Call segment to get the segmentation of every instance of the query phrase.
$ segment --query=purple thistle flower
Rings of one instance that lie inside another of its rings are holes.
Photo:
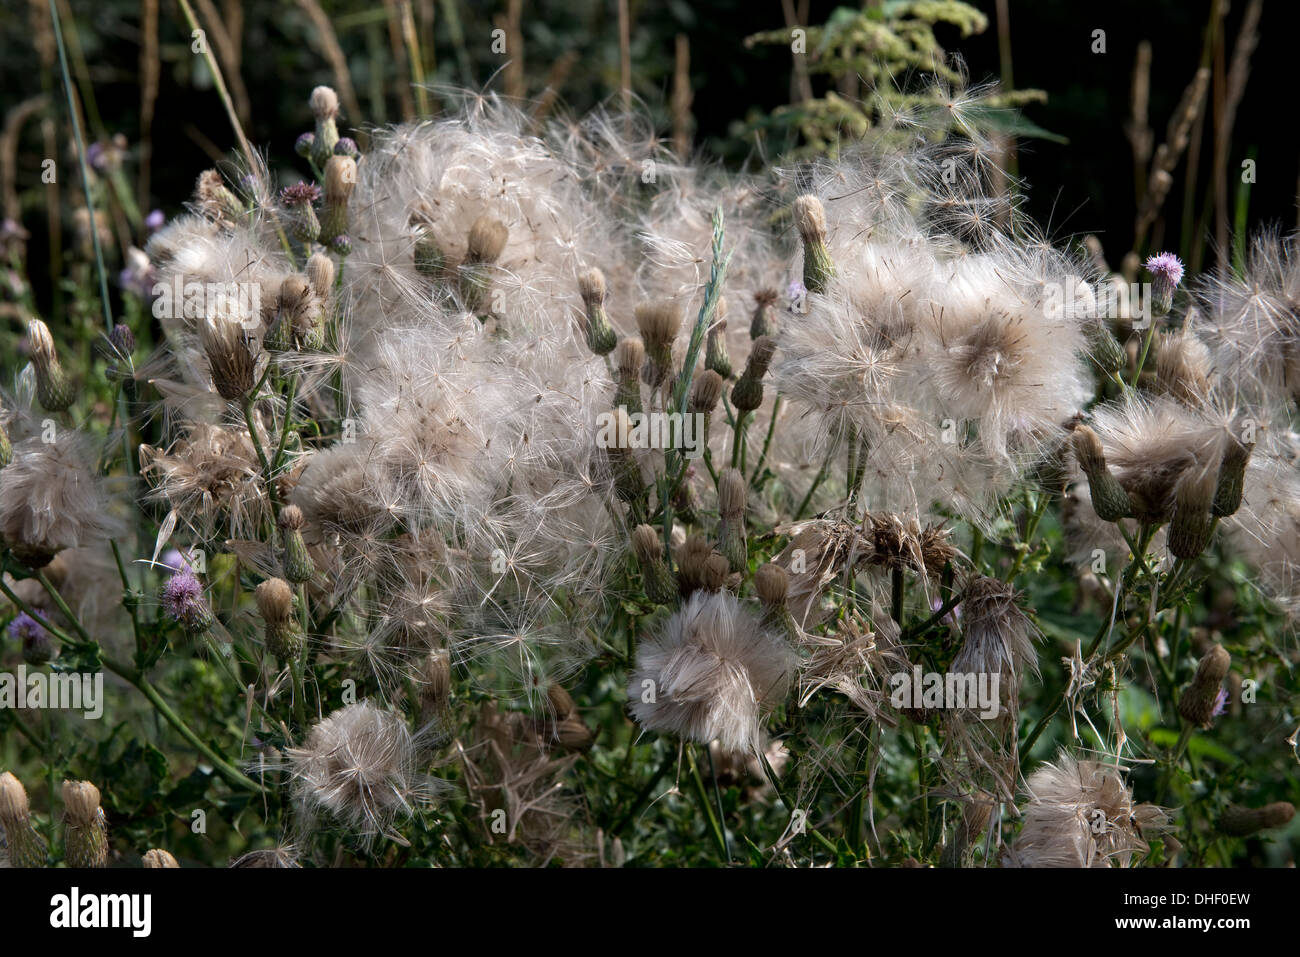
[[[1183,278],[1184,270],[1184,265],[1176,254],[1169,252],[1162,252],[1148,258],[1144,264],[1146,269],[1159,281],[1166,281],[1173,287],[1177,287]]]
[[[347,156],[356,159],[360,157],[360,150],[355,140],[350,137],[341,137],[336,143],[333,151],[335,155]]]
[[[10,623],[7,629],[10,637],[21,643],[23,661],[28,664],[39,665],[48,662],[53,656],[53,650],[47,630],[23,610]]]
[[[1174,291],[1184,276],[1184,266],[1178,256],[1170,252],[1162,252],[1148,258],[1144,265],[1153,278],[1154,308],[1157,314],[1162,316],[1168,313],[1171,306]]]
[[[313,183],[308,183],[304,181],[283,188],[280,193],[280,200],[283,205],[290,208],[302,205],[311,205],[320,199],[321,193],[320,187]]]
[[[162,589],[161,600],[164,611],[189,634],[194,635],[204,632],[212,625],[213,617],[205,597],[202,584],[187,566],[181,569],[168,580]]]
[[[7,629],[10,637],[15,640],[24,642],[36,635],[44,632],[43,627],[25,611],[20,611],[10,622]]]
[[[303,132],[297,139],[295,143],[295,152],[300,156],[304,158],[308,157],[311,153],[315,142],[315,135],[311,132]]]
[[[161,229],[166,224],[166,219],[165,215],[161,209],[154,209],[145,217],[144,224],[147,232],[151,234]]]

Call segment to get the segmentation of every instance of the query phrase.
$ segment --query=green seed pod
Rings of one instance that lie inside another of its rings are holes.
[[[658,533],[652,526],[643,524],[634,529],[632,535],[632,546],[641,570],[646,597],[655,604],[671,606],[675,604],[678,594],[677,584],[665,560]]]
[[[638,305],[635,310],[635,317],[646,352],[646,361],[642,369],[642,380],[653,389],[659,388],[671,375],[673,370],[672,347],[680,327],[681,313],[672,302],[651,302]]]
[[[731,360],[727,350],[725,338],[727,326],[726,316],[727,310],[726,300],[721,298],[717,302],[715,321],[707,333],[705,367],[726,379],[731,376],[733,369]]]
[[[70,379],[62,369],[52,337],[46,324],[41,319],[31,319],[28,325],[28,336],[32,365],[35,373],[38,403],[48,412],[59,412],[68,409],[75,399],[75,390]]]
[[[267,650],[283,664],[295,660],[301,653],[305,642],[303,636],[292,619],[293,605],[293,591],[287,581],[277,578],[272,578],[260,583],[255,591],[256,604],[265,624],[265,638]]]
[[[21,782],[10,772],[0,773],[0,825],[4,830],[8,845],[8,854],[11,865],[16,868],[31,868],[46,867],[48,863],[47,847],[43,838],[32,824],[27,794]]]
[[[446,268],[446,256],[437,242],[432,232],[428,227],[421,226],[416,228],[416,234],[413,247],[414,265],[416,269],[420,274],[429,278],[441,278]]]
[[[755,588],[763,608],[763,620],[766,625],[780,632],[793,644],[798,644],[800,640],[800,633],[787,605],[789,581],[788,573],[783,567],[769,562],[759,566],[754,575]]]
[[[347,156],[331,155],[324,166],[325,186],[324,214],[318,240],[323,244],[330,245],[336,238],[347,234],[349,225],[348,206],[351,194],[357,182],[357,165],[355,160]]]
[[[339,99],[334,90],[327,86],[319,86],[313,90],[309,101],[310,107],[315,117],[315,133],[310,145],[310,153],[313,161],[318,168],[323,168],[328,162],[339,139],[336,121],[339,109]]]
[[[1095,432],[1086,425],[1077,425],[1074,430],[1072,443],[1081,468],[1088,477],[1090,494],[1094,510],[1103,521],[1113,521],[1132,516],[1133,508],[1128,493],[1108,469],[1100,441]]]
[[[762,337],[754,341],[744,372],[733,389],[732,396],[732,403],[738,411],[747,412],[757,409],[762,403],[763,396],[762,379],[768,369],[776,347],[775,341],[769,337]]]
[[[1242,502],[1244,491],[1244,477],[1254,446],[1253,442],[1238,441],[1235,436],[1231,436],[1220,465],[1211,512],[1216,517],[1225,517],[1235,514]]]
[[[797,197],[793,206],[794,221],[802,240],[804,253],[803,280],[805,288],[811,293],[821,293],[835,274],[835,268],[826,244],[827,235],[824,207],[817,197],[809,195]]]
[[[147,869],[168,869],[179,868],[178,862],[168,851],[161,849],[151,849],[142,856],[142,866]]]
[[[1123,348],[1106,323],[1099,321],[1087,323],[1085,331],[1091,359],[1102,372],[1107,375],[1117,373],[1126,366],[1127,356]]]
[[[750,332],[751,341],[764,336],[776,337],[777,331],[776,313],[775,304],[779,298],[779,293],[774,289],[763,289],[755,295],[755,310],[751,321]]]
[[[738,469],[728,468],[720,474],[718,484],[718,497],[720,517],[718,532],[718,550],[726,559],[731,572],[744,572],[748,563],[745,521],[746,484],[743,476]]]
[[[501,221],[486,215],[477,218],[471,226],[467,241],[467,253],[458,271],[458,289],[467,311],[477,315],[485,323],[492,313],[484,308],[489,298],[494,265],[503,253],[509,237],[508,227]]]
[[[639,338],[625,338],[619,341],[614,351],[614,361],[617,369],[618,383],[614,404],[616,408],[622,407],[630,414],[640,413],[643,409],[640,387],[640,371],[645,361],[645,347]]]
[[[1209,544],[1213,527],[1211,511],[1218,477],[1217,470],[1203,470],[1202,472],[1184,479],[1176,488],[1174,510],[1170,525],[1168,540],[1170,550],[1177,558],[1192,559],[1200,555]]]
[[[1229,653],[1220,645],[1216,645],[1203,656],[1191,683],[1184,691],[1178,703],[1179,714],[1191,725],[1199,727],[1208,727],[1218,698],[1222,683],[1229,671],[1231,660]]]
[[[608,319],[604,305],[607,290],[604,274],[596,267],[582,273],[578,278],[580,294],[584,302],[586,319],[585,329],[588,346],[595,355],[607,355],[615,349],[617,342],[617,336]]]
[[[282,533],[285,551],[284,562],[285,577],[289,582],[298,583],[309,581],[315,573],[314,565],[303,537],[302,530],[305,520],[300,508],[294,505],[287,505],[282,510],[279,519],[279,527]]]
[[[1225,810],[1219,819],[1219,832],[1230,837],[1245,837],[1266,829],[1282,827],[1289,823],[1295,815],[1295,807],[1288,802],[1280,801],[1257,808],[1246,808],[1234,805]]]

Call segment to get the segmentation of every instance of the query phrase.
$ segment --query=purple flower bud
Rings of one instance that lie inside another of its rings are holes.
[[[169,579],[162,589],[161,600],[164,611],[190,635],[200,634],[212,626],[213,620],[201,583],[189,568],[184,568]]]
[[[333,154],[345,156],[355,159],[359,158],[360,154],[359,148],[355,140],[350,137],[342,137],[335,143]]]
[[[147,232],[151,234],[161,229],[166,224],[166,219],[165,215],[161,209],[154,209],[145,217],[144,224]]]
[[[136,350],[136,339],[131,329],[123,323],[116,323],[109,337],[114,350],[119,356],[128,357]]]
[[[295,152],[301,157],[306,158],[311,154],[315,141],[315,135],[311,132],[305,132],[297,138],[295,145]]]
[[[1216,717],[1225,713],[1228,699],[1228,690],[1221,686],[1216,696],[1213,709],[1211,713],[1211,717]]]
[[[333,239],[331,243],[331,248],[337,255],[345,257],[352,252],[352,242],[346,234],[340,234]]]

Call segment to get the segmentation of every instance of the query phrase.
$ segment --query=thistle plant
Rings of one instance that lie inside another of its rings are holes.
[[[491,94],[449,94],[442,115],[372,127],[341,111],[348,88],[312,90],[292,155],[201,173],[188,210],[152,227],[130,267],[182,301],[128,283],[97,333],[110,361],[99,362],[64,327],[26,316],[15,339],[26,350],[0,412],[0,585],[5,662],[55,674],[109,671],[112,736],[6,713],[0,820],[11,865],[468,866],[612,863],[1128,867],[1252,863],[1291,820],[1284,680],[1300,597],[1300,481],[1295,416],[1300,387],[1299,262],[1293,240],[1261,234],[1237,270],[1190,277],[1172,252],[1151,256],[1152,326],[1098,311],[1111,279],[1099,265],[1052,243],[1022,214],[985,123],[1008,99],[968,85],[907,22],[983,27],[974,11],[955,3],[840,17],[817,54],[859,63],[859,42],[875,36],[890,63],[933,72],[936,86],[914,96],[882,81],[857,143],[740,175],[665,156],[635,110],[561,122]],[[238,811],[210,840],[161,841],[177,792]],[[87,247],[98,237],[95,182],[85,179]],[[663,173],[628,188],[620,172],[653,161]],[[816,134],[831,97],[803,106]],[[1247,753],[1259,778],[1222,771]]]

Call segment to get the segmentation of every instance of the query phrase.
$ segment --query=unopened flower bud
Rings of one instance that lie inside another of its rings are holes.
[[[562,749],[569,751],[586,751],[594,742],[594,735],[589,727],[577,715],[571,715],[554,722],[552,734],[555,741]]]
[[[245,218],[247,211],[245,204],[226,186],[219,172],[211,168],[201,173],[196,182],[195,196],[196,204],[204,217],[211,221],[220,225],[232,226]]]
[[[558,719],[563,719],[573,714],[576,710],[576,706],[571,696],[563,687],[556,683],[551,683],[548,687],[547,692],[548,704],[553,715]]]
[[[109,335],[109,341],[115,354],[122,358],[129,358],[135,351],[137,343],[135,335],[129,326],[120,322],[115,324]]]
[[[1099,369],[1106,375],[1118,373],[1125,366],[1127,359],[1126,353],[1107,323],[1100,320],[1086,322],[1084,329],[1090,356]]]

